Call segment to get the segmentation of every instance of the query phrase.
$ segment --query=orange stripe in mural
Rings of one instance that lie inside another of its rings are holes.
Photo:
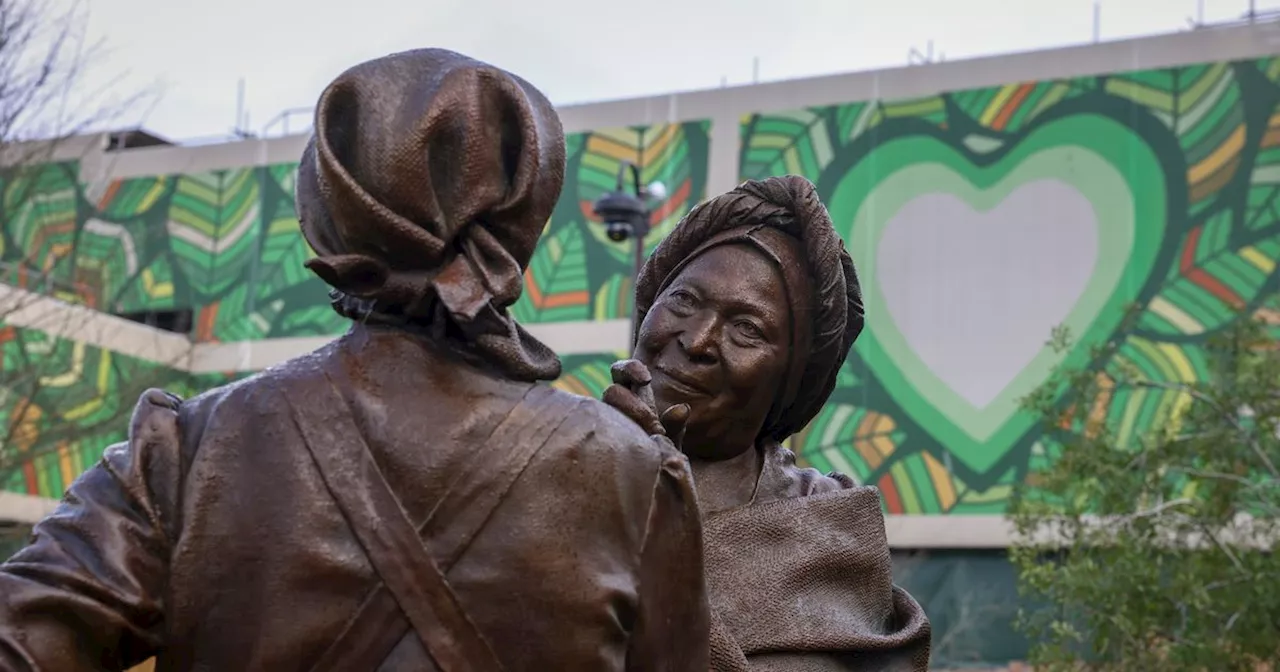
[[[1005,105],[992,123],[991,127],[996,130],[1003,130],[1016,112],[1034,89],[1036,84],[1021,84]]]
[[[540,289],[532,279],[531,271],[526,270],[524,277],[525,292],[531,302],[536,306],[541,306],[543,298]]]
[[[70,450],[67,443],[64,441],[58,443],[57,448],[58,467],[64,490],[69,487],[78,475],[77,470],[73,467]]]
[[[1221,167],[1240,152],[1245,142],[1245,126],[1241,124],[1208,156],[1198,163],[1190,167],[1188,171],[1188,182],[1193,185],[1206,179],[1215,173]]]
[[[205,342],[216,342],[213,331],[220,305],[220,302],[215,302],[200,309],[197,324],[196,337],[198,341]]]
[[[546,308],[552,308],[564,306],[582,305],[589,301],[589,293],[585,290],[581,291],[567,292],[552,295],[546,298],[545,303],[540,304]]]
[[[113,199],[120,189],[123,180],[113,180],[110,184],[99,201],[97,207],[104,210]]]
[[[1180,262],[1180,269],[1184,276],[1224,303],[1237,308],[1244,305],[1242,298],[1224,284],[1195,265],[1195,251],[1203,231],[1203,225],[1192,230],[1188,237],[1183,249]]]

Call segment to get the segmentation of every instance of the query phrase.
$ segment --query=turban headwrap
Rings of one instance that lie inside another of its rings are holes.
[[[691,260],[712,247],[727,244],[747,244],[761,251],[780,266],[793,322],[789,361],[784,380],[760,435],[780,441],[802,429],[816,415],[832,393],[841,368],[865,321],[859,283],[853,263],[812,183],[801,176],[786,176],[746,182],[730,191],[696,206],[655,249],[638,276],[636,287],[637,314],[636,331],[657,298]]]
[[[554,353],[518,326],[506,311],[522,294],[523,273],[562,188],[565,162],[564,136],[558,116],[544,95],[524,80],[492,66],[446,50],[424,49],[396,54],[357,65],[342,74],[323,91],[315,113],[314,135],[305,149],[298,172],[296,198],[302,233],[317,255],[305,265],[335,289],[335,309],[351,318],[425,329],[471,359],[477,359],[518,380],[554,379],[561,367]],[[356,315],[349,297],[357,297],[362,314]]]

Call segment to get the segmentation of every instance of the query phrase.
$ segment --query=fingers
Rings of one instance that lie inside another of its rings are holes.
[[[668,408],[661,414],[660,421],[666,435],[670,438],[677,448],[681,447],[687,423],[689,419],[691,409],[688,404],[677,404]]]
[[[628,388],[618,384],[607,387],[602,396],[602,400],[636,423],[648,434],[665,434],[664,428],[655,411]]]
[[[637,386],[649,384],[652,379],[649,371],[643,363],[634,359],[616,361],[611,367],[611,375],[613,383],[634,389]]]
[[[640,400],[652,408],[656,408],[656,404],[650,384],[652,380],[651,374],[645,365],[638,360],[630,359],[616,362],[611,366],[611,375],[613,383],[628,388],[638,396]]]

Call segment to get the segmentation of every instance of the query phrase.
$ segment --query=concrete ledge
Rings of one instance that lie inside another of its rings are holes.
[[[153,328],[91,309],[0,283],[0,324],[38,330],[52,336],[64,338],[182,370],[189,369],[193,343],[185,336]]]
[[[885,525],[890,547],[902,549],[938,549],[945,548],[968,549],[1001,549],[1009,547],[1014,531],[1012,524],[1003,517],[995,515],[903,515],[887,515]]]
[[[885,519],[890,548],[909,549],[952,548],[961,549],[991,548],[996,549],[1008,547],[1007,522],[996,516],[896,515]],[[59,500],[12,493],[0,492],[0,519],[27,524],[33,524],[53,512]]]
[[[194,343],[184,335],[164,331],[16,287],[0,284],[0,324],[38,330],[48,334],[164,365],[178,370],[196,373],[257,371],[313,350],[330,341],[335,337],[301,337],[218,343]],[[603,321],[552,323],[524,325],[529,332],[561,356],[630,350],[630,320],[620,319]]]
[[[938,93],[1024,82],[1263,57],[1280,53],[1280,21],[1261,21],[1254,23],[1016,53],[985,56],[931,64],[796,79],[768,83],[672,93],[628,99],[558,106],[565,132],[570,133],[605,128],[713,119],[713,126],[726,126],[713,151],[736,157],[738,121],[747,114],[862,101],[910,99]],[[82,162],[82,181],[87,183],[141,176],[203,171],[298,161],[309,134],[252,140],[205,146],[145,148],[85,156]],[[713,190],[726,189],[721,178],[713,181]]]
[[[25,524],[34,524],[52,513],[58,504],[58,500],[22,494],[0,491],[0,520]]]
[[[258,371],[314,350],[331,341],[335,337],[297,337],[222,343],[203,343],[195,345],[189,369],[193,373]],[[630,320],[610,320],[605,321],[554,323],[523,325],[525,329],[561,356],[602,352],[619,352],[629,350],[630,336]]]

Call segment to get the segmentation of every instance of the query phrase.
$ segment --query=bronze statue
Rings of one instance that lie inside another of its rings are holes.
[[[317,106],[315,132],[299,168],[297,202],[304,235],[318,256],[306,264],[334,288],[334,308],[355,322],[348,334],[318,351],[187,401],[151,390],[138,402],[127,443],[115,446],[72,486],[56,512],[36,527],[31,544],[0,568],[0,669],[57,671],[123,669],[156,654],[159,670],[707,670],[709,613],[705,595],[700,520],[687,461],[664,439],[654,438],[606,405],[536,384],[559,374],[557,357],[518,326],[505,311],[522,292],[522,274],[562,186],[565,159],[562,126],[548,99],[521,78],[449,51],[418,49],[357,65],[327,86]]]
[[[927,670],[930,644],[929,622],[919,604],[892,582],[889,551],[877,489],[857,486],[847,476],[797,468],[794,455],[779,444],[813,419],[832,392],[838,372],[863,325],[863,309],[855,268],[811,182],[791,176],[748,182],[695,208],[656,249],[638,277],[635,359],[618,363],[604,399],[653,432],[667,432],[690,458],[704,517],[705,560],[712,610],[712,669],[720,671]]]

